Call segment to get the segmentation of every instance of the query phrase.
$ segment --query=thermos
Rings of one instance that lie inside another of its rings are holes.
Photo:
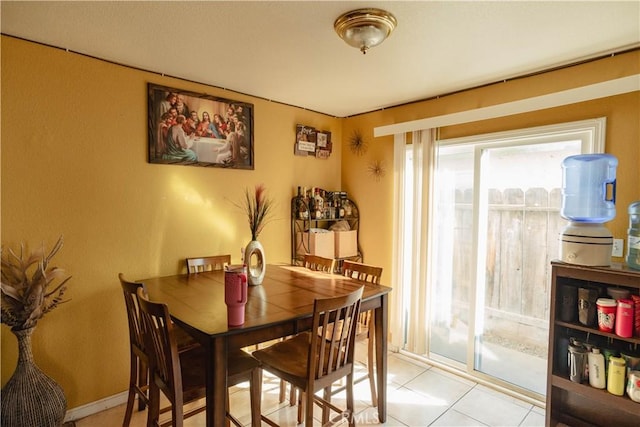
[[[597,309],[598,327],[600,331],[612,333],[614,331],[614,327],[616,319],[617,303],[614,299],[606,298],[598,298],[596,302]]]
[[[626,391],[631,400],[640,403],[640,371],[631,371],[628,378]]]
[[[615,332],[617,336],[628,338],[633,337],[634,304],[632,300],[628,299],[621,299],[617,301],[617,307],[615,323]]]
[[[238,265],[234,266],[227,266],[225,273],[225,301],[227,308],[228,326],[239,326],[243,324],[245,319],[245,306],[247,302],[248,292],[247,276],[244,265]]]
[[[596,310],[597,312],[596,302],[598,298],[598,290],[591,288],[578,288],[578,319],[581,324],[588,326],[595,326],[597,321]]]
[[[575,286],[567,285],[559,285],[559,295],[560,299],[559,304],[560,315],[559,316],[562,321],[567,322],[571,322],[575,321],[576,316],[577,312],[577,289]]]
[[[624,395],[625,387],[625,361],[622,357],[618,357],[612,356],[609,360],[609,365],[607,383],[607,389],[609,393],[620,396]]]
[[[626,263],[631,268],[640,270],[640,201],[632,202],[628,208],[629,218],[629,222]]]
[[[600,389],[604,389],[606,385],[605,368],[605,360],[603,355],[598,348],[593,348],[591,352],[588,355],[588,362],[589,384],[593,387]]]

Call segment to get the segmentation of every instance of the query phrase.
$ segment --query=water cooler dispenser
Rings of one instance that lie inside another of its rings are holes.
[[[571,222],[561,232],[560,253],[560,259],[567,263],[589,266],[609,266],[611,262],[611,256],[613,244],[613,237],[611,233],[603,224],[615,218],[616,169],[618,161],[614,156],[606,154],[587,154],[567,157],[562,163],[563,177],[561,216]]]

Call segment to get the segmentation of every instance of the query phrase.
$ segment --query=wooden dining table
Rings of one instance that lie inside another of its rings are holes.
[[[249,286],[244,325],[238,326],[227,326],[227,308],[224,301],[224,270],[142,279],[151,300],[166,303],[172,318],[204,347],[211,363],[206,364],[206,425],[210,427],[224,425],[227,394],[227,355],[229,350],[245,347],[292,335],[310,329],[314,299],[347,294],[364,285],[361,311],[374,310],[376,357],[376,380],[378,392],[378,417],[381,424],[386,421],[388,302],[389,287],[356,280],[339,275],[312,271],[303,267],[288,265],[267,265],[262,285]]]

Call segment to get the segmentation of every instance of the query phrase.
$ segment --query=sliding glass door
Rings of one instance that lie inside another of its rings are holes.
[[[414,188],[422,184],[415,169],[404,178],[405,213],[403,221],[413,224],[405,236],[405,252],[420,253],[427,269],[420,283],[405,281],[411,292],[404,292],[406,337],[425,336],[424,347],[412,344],[408,339],[404,349],[461,369],[474,376],[533,395],[545,395],[549,312],[550,260],[558,257],[558,237],[566,222],[560,217],[562,171],[560,166],[564,157],[594,150],[598,130],[577,122],[574,127],[547,128],[524,131],[521,135],[493,135],[432,143],[430,167],[421,168],[431,172],[422,197]],[[416,214],[428,222],[424,236],[426,251],[416,251]],[[423,286],[427,296],[422,307],[414,303]],[[410,169],[416,150],[407,150],[405,168]],[[422,310],[427,313],[426,322],[415,322],[419,317],[411,311]],[[423,206],[429,207],[422,212],[415,200],[421,197]],[[417,270],[406,262],[398,268]]]

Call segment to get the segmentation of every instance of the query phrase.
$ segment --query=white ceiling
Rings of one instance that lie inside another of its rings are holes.
[[[101,2],[55,1],[3,1],[1,5],[1,29],[3,33],[138,68],[232,90],[340,117],[371,111],[461,90],[640,45],[640,1],[502,1],[498,2],[422,1],[231,1],[159,2],[105,1]],[[341,40],[333,31],[333,22],[341,13],[361,7],[378,7],[393,12],[399,24],[387,41],[364,55]]]

